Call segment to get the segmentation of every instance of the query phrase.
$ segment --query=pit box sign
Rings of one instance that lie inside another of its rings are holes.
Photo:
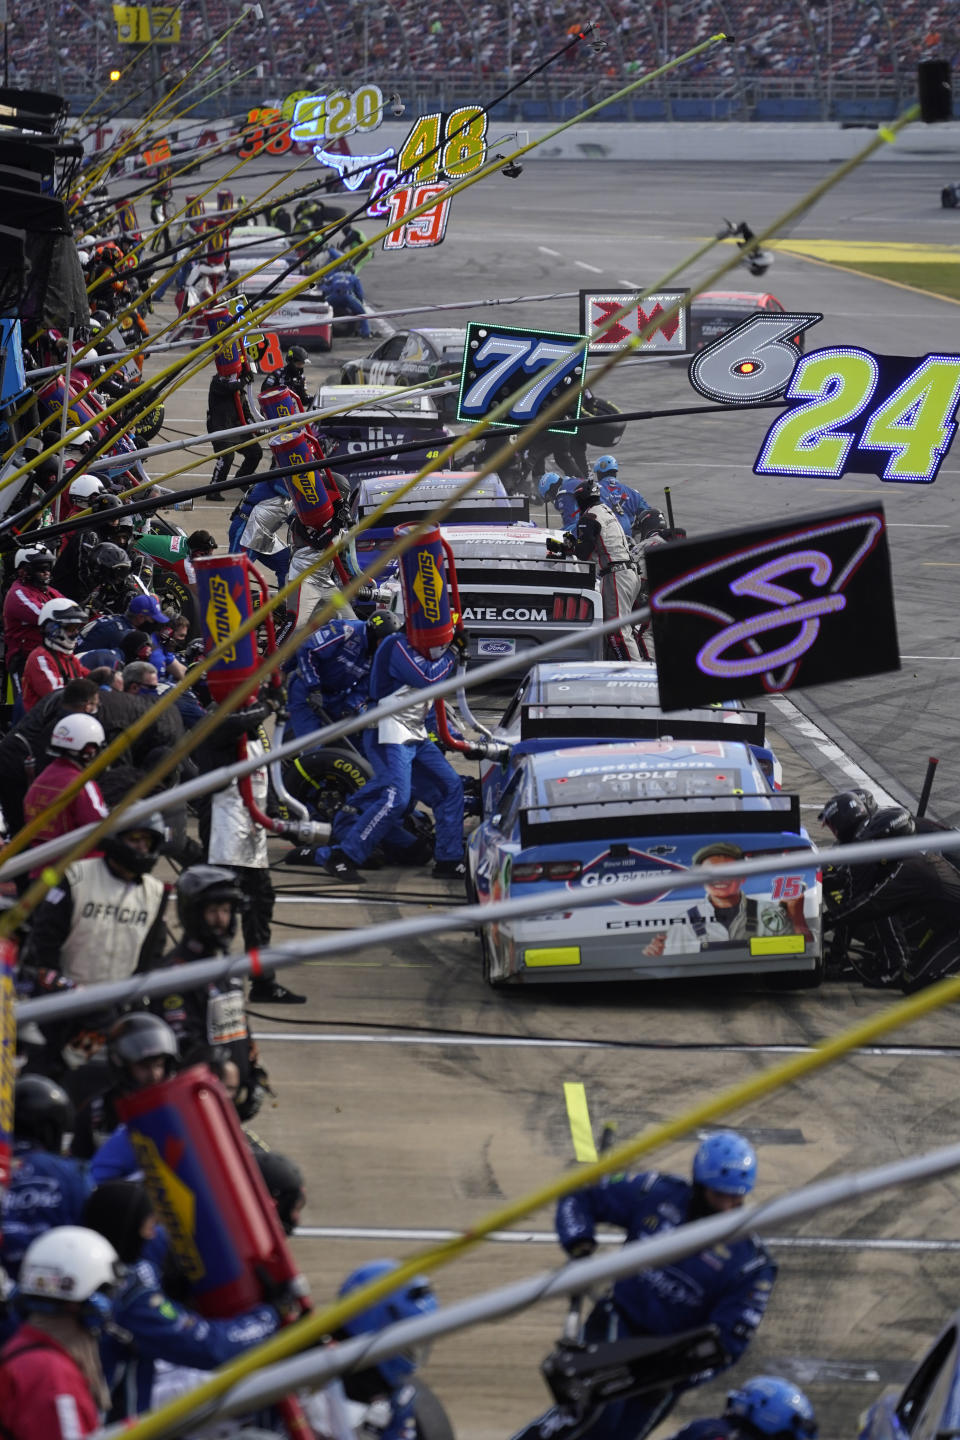
[[[813,515],[662,545],[648,550],[646,558],[660,698],[664,710],[685,708],[844,680],[900,669],[899,653],[883,506],[878,505]]]
[[[457,417],[460,422],[474,423],[486,417],[496,406],[525,386],[525,391],[505,414],[490,424],[499,428],[514,429],[529,423],[548,405],[564,393],[570,393],[569,409],[561,419],[547,427],[551,433],[575,434],[581,407],[585,357],[584,336],[561,332],[524,330],[473,322],[467,326]]]
[[[655,323],[655,327],[638,349],[639,354],[651,353],[682,354],[687,351],[687,311],[683,309],[674,314],[669,313],[690,293],[687,289],[658,291],[644,297],[643,292],[600,292],[580,290],[580,330],[590,337],[590,354],[595,355],[622,350],[636,337]],[[631,307],[601,335],[595,334],[626,306]]]

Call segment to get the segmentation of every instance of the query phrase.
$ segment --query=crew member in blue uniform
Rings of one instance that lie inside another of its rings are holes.
[[[728,1366],[742,1357],[763,1317],[776,1277],[776,1265],[756,1237],[745,1235],[664,1266],[620,1279],[586,1319],[585,1340],[601,1343],[631,1336],[665,1337],[713,1323],[717,1328]],[[600,1222],[624,1228],[628,1242],[663,1234],[692,1221],[741,1206],[756,1182],[756,1155],[747,1140],[732,1132],[718,1132],[704,1140],[694,1158],[692,1183],[680,1177],[651,1172],[603,1181],[600,1185],[577,1191],[559,1201],[556,1217],[558,1238],[571,1258],[585,1258],[596,1248],[595,1227]],[[575,1433],[599,1440],[642,1440],[671,1410],[684,1387],[610,1403],[585,1431],[573,1412],[556,1406],[521,1432],[516,1440],[561,1440]],[[714,1378],[716,1369],[697,1376],[693,1385]]]
[[[728,1394],[726,1406],[722,1416],[695,1420],[676,1433],[670,1440],[818,1440],[818,1427],[813,1407],[804,1393],[788,1380],[772,1376],[755,1376]]]
[[[399,630],[399,621],[388,611],[376,611],[365,621],[354,619],[336,619],[321,627],[298,648],[294,670],[288,685],[289,724],[284,739],[296,738],[316,730],[322,722],[317,712],[320,707],[332,722],[362,712],[368,706],[371,665],[377,647],[383,639]]]
[[[622,485],[615,480],[615,471],[613,476],[605,476],[597,479],[597,487],[604,504],[613,511],[627,536],[631,536],[640,518],[650,507],[640,492]],[[578,477],[572,476],[562,477],[555,472],[546,472],[538,482],[540,495],[546,503],[551,503],[561,516],[564,529],[571,531],[575,530],[580,514],[574,495],[575,488],[583,481]]]
[[[74,1108],[65,1090],[51,1079],[41,1074],[26,1074],[17,1079],[14,1091],[14,1137],[11,1180],[2,1204],[2,1242],[0,1260],[11,1278],[16,1278],[23,1255],[33,1240],[55,1226],[80,1225],[83,1209],[93,1186],[84,1163],[61,1154],[64,1137],[74,1127]]]

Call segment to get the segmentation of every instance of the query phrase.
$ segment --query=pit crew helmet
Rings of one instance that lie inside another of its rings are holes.
[[[37,623],[45,645],[50,649],[69,654],[75,650],[80,628],[89,617],[88,612],[66,597],[55,597],[45,602],[38,614]],[[66,627],[76,627],[73,635],[66,633]]]
[[[119,1089],[129,1091],[138,1088],[128,1068],[133,1064],[159,1057],[164,1057],[166,1074],[171,1074],[179,1057],[177,1038],[172,1029],[160,1017],[147,1012],[136,1012],[120,1017],[107,1034],[107,1060],[112,1079]]]
[[[122,546],[110,541],[104,541],[96,547],[91,558],[93,571],[99,584],[108,584],[120,582],[128,575],[131,569],[131,559]]]
[[[743,1136],[731,1131],[721,1131],[707,1137],[698,1148],[693,1161],[693,1180],[695,1184],[725,1195],[745,1196],[753,1190],[756,1181],[757,1161],[753,1147]]]
[[[553,501],[559,492],[564,479],[556,472],[545,472],[538,482],[539,494],[544,501]]]
[[[96,1334],[111,1317],[113,1308],[112,1295],[123,1274],[116,1251],[110,1242],[96,1232],[80,1226],[59,1226],[46,1231],[30,1244],[22,1259],[15,1296],[19,1310],[27,1314],[38,1312],[53,1314],[64,1313],[67,1306],[77,1307],[72,1312],[84,1328]]]
[[[306,350],[299,346],[293,346],[286,351],[285,360],[287,365],[294,365],[301,367],[310,363]]]
[[[56,1155],[60,1155],[64,1135],[73,1131],[75,1116],[74,1107],[65,1090],[49,1077],[38,1074],[30,1074],[19,1077],[14,1089],[14,1139],[28,1142]]]
[[[68,496],[75,502],[88,502],[95,496],[103,493],[104,489],[102,480],[93,473],[83,473],[70,482],[68,489]]]
[[[16,551],[14,559],[14,570],[18,571],[22,567],[26,567],[28,576],[32,578],[36,571],[43,569],[52,569],[54,560],[50,552],[41,546],[22,547]]]
[[[247,903],[232,871],[214,865],[198,864],[183,870],[177,882],[176,891],[177,914],[185,936],[204,946],[219,950],[236,934],[238,916]],[[229,902],[232,906],[230,927],[225,935],[212,931],[203,918],[206,905],[217,902]]]
[[[860,824],[855,833],[854,838],[857,842],[893,838],[900,838],[915,834],[916,826],[914,819],[906,809],[894,806],[880,808]]]
[[[604,454],[598,458],[594,465],[594,472],[598,479],[610,475],[615,477],[618,475],[619,465],[616,457],[610,454]]]
[[[380,1330],[393,1323],[433,1313],[437,1308],[437,1302],[429,1280],[424,1276],[414,1276],[396,1290],[345,1322],[343,1329],[351,1336]],[[417,1346],[416,1350],[407,1350],[378,1364],[377,1369],[389,1387],[394,1390],[403,1386],[428,1355],[428,1347]],[[385,1259],[369,1262],[351,1273],[341,1285],[337,1296],[342,1298],[363,1286],[386,1276],[398,1268],[398,1261]]]
[[[366,622],[366,628],[369,653],[373,654],[380,643],[390,635],[399,632],[402,627],[397,617],[391,611],[379,610],[369,616]]]
[[[597,504],[602,503],[602,497],[596,479],[591,477],[582,481],[573,491],[574,498],[579,510],[584,511]]]
[[[159,857],[161,848],[167,838],[167,828],[160,812],[154,812],[146,820],[134,823],[126,828],[103,837],[100,844],[105,855],[133,875],[145,875],[153,869]],[[147,832],[151,841],[149,849],[145,854],[132,848],[125,837],[132,832]]]
[[[724,1416],[734,1421],[736,1429],[753,1437],[769,1437],[773,1440],[817,1440],[818,1427],[813,1408],[805,1394],[788,1380],[772,1376],[751,1377],[741,1388],[729,1391]]]
[[[63,717],[56,723],[48,743],[48,751],[54,755],[71,757],[83,765],[87,765],[100,751],[106,742],[105,732],[101,724],[94,716],[83,713],[73,713]]]
[[[650,539],[656,536],[662,536],[668,529],[666,519],[662,511],[656,508],[649,508],[641,513],[636,524],[636,534],[641,541]]]
[[[303,1176],[298,1166],[286,1156],[274,1150],[258,1150],[255,1154],[255,1159],[266,1187],[273,1201],[285,1233],[290,1236],[295,1230],[294,1212],[305,1203],[305,1192]]]
[[[863,789],[852,789],[834,795],[825,805],[818,815],[819,822],[832,832],[839,844],[851,843],[859,828],[877,811],[876,801],[871,792]]]

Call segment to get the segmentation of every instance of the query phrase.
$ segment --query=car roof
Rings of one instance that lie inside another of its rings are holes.
[[[523,680],[524,704],[546,703],[548,692],[558,686],[569,686],[569,691],[562,692],[569,703],[583,703],[595,698],[609,698],[611,691],[630,698],[631,703],[657,704],[659,700],[656,666],[653,662],[558,662],[538,664],[532,667]]]
[[[433,473],[419,482],[399,503],[414,507],[418,501],[445,497],[476,473],[472,471],[446,471]],[[362,507],[381,502],[413,478],[417,472],[390,474],[362,480],[357,493],[357,503]],[[473,498],[505,498],[507,493],[498,475],[490,474],[479,481],[471,494]]]
[[[702,292],[694,298],[692,305],[696,307],[705,302],[718,302],[737,308],[766,308],[769,302],[773,302],[778,307],[783,308],[781,302],[769,292],[730,291],[714,290]]]

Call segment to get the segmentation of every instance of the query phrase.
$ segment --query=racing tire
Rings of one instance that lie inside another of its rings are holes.
[[[417,1379],[414,1406],[414,1416],[418,1440],[456,1440],[452,1424],[442,1403],[433,1391]]]
[[[767,978],[768,988],[778,991],[789,991],[813,989],[818,988],[822,983],[825,977],[825,961],[822,951],[813,970],[795,971],[788,971]]]
[[[144,448],[156,437],[162,428],[165,416],[164,404],[158,401],[137,419],[133,433],[133,437],[137,443],[138,448]]]
[[[941,192],[941,202],[942,208],[957,208],[960,201],[956,187],[951,185],[943,188]]]
[[[505,983],[501,978],[494,977],[492,971],[492,953],[485,926],[479,928],[479,937],[481,949],[482,967],[482,977],[486,985],[493,990],[503,990]]]
[[[188,638],[196,638],[200,633],[200,623],[196,598],[190,587],[173,571],[161,571],[155,566],[154,579],[154,592],[160,601],[162,608],[174,611],[187,618],[189,625]]]
[[[372,779],[373,771],[365,759],[359,754],[331,747],[312,751],[284,763],[282,773],[283,783],[290,794],[307,806],[314,818],[330,824],[335,814]]]

